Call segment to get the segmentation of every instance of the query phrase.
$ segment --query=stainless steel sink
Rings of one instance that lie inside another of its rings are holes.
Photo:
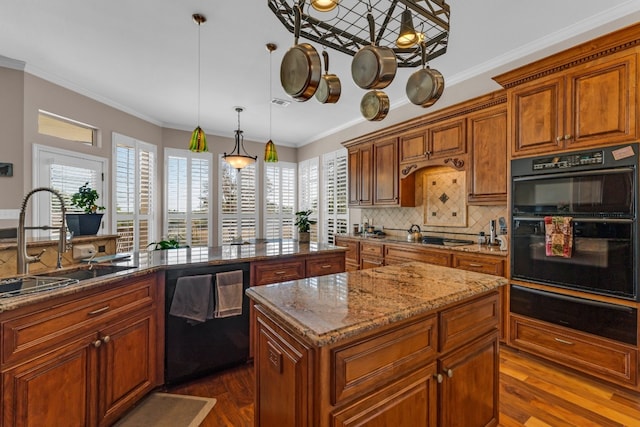
[[[57,270],[40,274],[4,279],[0,279],[0,298],[5,298],[14,296],[30,294],[56,289],[78,283],[83,280],[99,277],[135,268],[135,266],[124,266],[108,264],[94,264],[92,265],[84,265],[78,268]]]
[[[82,268],[59,270],[35,275],[39,277],[62,277],[71,279],[84,280],[103,276],[135,268],[135,266],[125,266],[109,264],[90,264],[82,266]]]

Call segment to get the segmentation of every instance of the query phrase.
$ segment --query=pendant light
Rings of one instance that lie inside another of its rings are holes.
[[[334,9],[338,4],[340,0],[311,0],[311,6],[316,10],[320,12],[328,12]]]
[[[223,158],[230,165],[238,170],[256,162],[258,156],[250,156],[244,148],[243,141],[243,132],[240,128],[240,113],[245,109],[242,107],[234,107],[238,115],[238,128],[235,132],[235,145],[231,154],[224,153]]]
[[[192,133],[190,143],[189,149],[194,152],[204,152],[208,151],[205,132],[199,127],[200,113],[200,76],[201,72],[200,59],[201,54],[200,41],[200,28],[202,24],[206,22],[206,16],[199,14],[192,14],[193,21],[198,25],[198,97],[198,117],[197,126]]]
[[[419,42],[419,38],[418,34],[415,30],[413,23],[411,11],[407,7],[402,14],[401,19],[401,25],[398,37],[396,41],[396,45],[400,48],[410,48],[414,46]]]
[[[277,49],[277,45],[272,43],[267,43],[266,47],[269,52],[269,120],[269,139],[265,147],[264,161],[268,163],[273,163],[278,162],[278,157],[275,145],[272,140],[272,99],[273,101],[272,92],[272,52]]]

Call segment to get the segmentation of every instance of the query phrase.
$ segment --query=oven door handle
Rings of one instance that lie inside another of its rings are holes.
[[[576,217],[572,217],[572,222],[597,223],[619,223],[623,224],[628,223],[632,223],[635,221],[630,218],[594,218]],[[515,221],[544,221],[544,217],[513,217],[512,220]],[[548,215],[551,216],[556,216],[561,217],[565,215]]]
[[[552,178],[575,177],[584,177],[588,171],[590,175],[604,175],[615,174],[623,172],[631,172],[635,171],[635,167],[620,167],[622,168],[608,169],[599,169],[587,171],[563,172],[539,174],[530,175],[522,176],[516,176],[512,178],[512,182],[517,182]]]

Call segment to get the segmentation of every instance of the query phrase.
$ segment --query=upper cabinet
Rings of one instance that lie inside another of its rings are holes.
[[[464,154],[466,151],[466,122],[464,118],[458,118],[440,121],[430,125],[425,126],[416,130],[412,130],[400,135],[399,139],[400,143],[400,164],[403,165],[418,161],[440,159],[449,156]]]
[[[349,165],[349,207],[386,206],[397,206],[410,207],[415,205],[414,185],[415,181],[413,177],[406,179],[400,180],[398,156],[398,137],[390,137],[350,147],[348,159]]]
[[[507,112],[505,104],[495,107],[491,107],[468,115],[468,144],[470,152],[470,168],[468,168],[468,204],[496,204],[507,203],[507,158],[508,154],[507,133]]]
[[[636,25],[576,47],[496,77],[495,80],[507,89],[509,136],[511,140],[511,157],[527,156],[635,141],[638,139],[637,118],[638,77],[637,72],[637,32],[640,26]]]

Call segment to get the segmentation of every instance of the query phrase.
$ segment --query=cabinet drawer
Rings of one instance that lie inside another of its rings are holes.
[[[564,365],[607,380],[629,385],[635,385],[637,380],[637,351],[634,347],[565,328],[555,326],[528,318],[512,315],[510,332],[512,345]]]
[[[317,256],[308,258],[306,262],[306,277],[312,277],[344,272],[345,270],[345,258],[343,254],[337,254],[329,256]]]
[[[498,292],[493,292],[485,296],[452,308],[445,310],[440,313],[439,336],[440,340],[439,351],[444,352],[450,350],[466,342],[470,342],[475,338],[499,326],[500,312]]]
[[[360,252],[362,257],[366,255],[370,257],[373,256],[382,258],[384,255],[384,246],[381,244],[365,242],[360,242]]]
[[[3,365],[25,357],[29,357],[55,346],[60,346],[63,341],[80,333],[88,333],[95,329],[102,323],[117,316],[121,316],[134,311],[152,306],[155,298],[155,280],[147,278],[135,280],[133,283],[88,296],[81,297],[76,300],[40,309],[36,311],[28,312],[2,322],[2,332],[3,348],[2,361]]]
[[[442,252],[428,249],[403,247],[399,246],[385,246],[385,258],[392,258],[394,263],[398,263],[401,259],[405,262],[412,261],[417,261],[449,267],[451,264],[451,254],[447,252]]]
[[[355,240],[349,240],[336,237],[335,241],[335,245],[348,248],[345,254],[345,259],[347,263],[358,264],[360,259],[359,246],[359,242]]]
[[[452,267],[467,270],[500,276],[504,276],[504,260],[496,257],[469,255],[464,255],[454,254]]]
[[[291,280],[301,279],[305,277],[305,260],[302,258],[294,260],[284,261],[257,262],[252,265],[252,277],[254,281],[253,285],[263,285]]]
[[[420,366],[424,365],[436,356],[437,316],[433,316],[396,329],[384,334],[361,340],[332,350],[331,363],[333,385],[331,400],[334,405],[340,401],[376,388]]]

